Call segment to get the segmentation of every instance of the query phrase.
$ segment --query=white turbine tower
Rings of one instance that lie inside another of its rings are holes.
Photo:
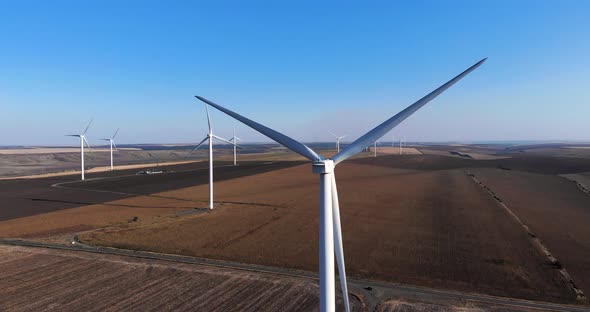
[[[377,141],[375,141],[374,144],[374,157],[378,156],[377,155]]]
[[[84,144],[91,150],[89,145],[86,139],[85,135],[93,121],[93,119],[91,119],[91,120],[85,129],[81,134],[66,135],[66,136],[79,137],[80,141],[81,161],[81,180],[84,180],[85,178],[84,156]]]
[[[336,142],[337,152],[340,152],[340,143],[342,139],[346,137],[346,135],[342,136],[338,136],[332,132],[330,130],[329,133],[333,135],[336,139]]]
[[[240,147],[241,149],[241,146],[237,144],[237,141],[241,141],[241,139],[240,138],[236,136],[235,127],[233,129],[233,135],[231,139],[229,140],[233,146],[233,154],[234,166],[238,165],[237,164],[237,147]]]
[[[320,194],[319,251],[320,303],[320,311],[335,311],[335,290],[334,255],[337,261],[341,285],[346,311],[349,311],[348,293],[346,279],[343,251],[337,190],[334,169],[335,165],[359,153],[366,147],[383,136],[415,112],[482,64],[487,58],[475,64],[454,78],[359,138],[336,155],[331,159],[325,159],[307,146],[287,136],[236,113],[202,97],[196,95],[196,98],[212,106],[247,125],[259,132],[312,161],[312,171],[320,175]]]
[[[209,150],[209,209],[213,209],[213,138],[227,143],[232,144],[231,142],[227,140],[213,134],[210,118],[207,105],[205,105],[207,115],[208,127],[209,130],[206,136],[189,154],[197,150],[204,142],[208,140]]]
[[[119,130],[119,127],[114,134],[110,139],[102,139],[100,140],[109,141],[110,143],[110,169],[111,171],[114,170],[113,163],[113,146],[117,151],[116,143],[115,145],[114,139],[116,136]]]

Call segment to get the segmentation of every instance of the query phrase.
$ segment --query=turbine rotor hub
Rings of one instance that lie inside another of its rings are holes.
[[[324,160],[314,161],[312,164],[312,171],[313,173],[322,174],[332,173],[334,170],[335,164],[334,166],[334,161],[330,159],[326,159]]]

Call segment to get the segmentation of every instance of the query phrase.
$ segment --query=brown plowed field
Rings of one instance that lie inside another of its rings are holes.
[[[499,207],[494,199],[461,170],[417,171],[359,164],[362,160],[356,160],[339,166],[336,172],[340,196],[344,242],[347,271],[351,276],[506,296],[564,302],[572,302],[575,298],[557,273],[532,246],[522,228]],[[126,228],[115,228],[82,235],[84,241],[98,244],[182,254],[317,271],[318,237],[318,176],[311,173],[310,165],[304,165],[216,183],[215,188],[217,200],[253,203],[249,206],[219,206],[214,212],[158,223],[140,222]],[[200,200],[206,199],[207,186],[203,185],[161,193],[166,196]],[[129,204],[135,199],[123,199]]]
[[[487,305],[475,304],[470,302],[466,302],[462,304],[439,304],[416,302],[405,300],[392,299],[384,302],[377,307],[376,312],[425,312],[429,311],[442,312],[511,312],[538,311],[538,309],[532,309],[509,307],[498,305]]]
[[[317,282],[313,280],[179,263],[79,252],[6,246],[0,245],[0,311],[224,311],[317,311],[319,302]],[[352,296],[351,304],[354,311],[362,311],[361,303]],[[337,310],[343,310],[342,299],[337,297]]]
[[[568,271],[578,286],[588,295],[590,291],[590,196],[579,190],[575,183],[564,178],[557,176],[489,169],[472,170],[476,177],[493,190],[498,196],[541,240]]]

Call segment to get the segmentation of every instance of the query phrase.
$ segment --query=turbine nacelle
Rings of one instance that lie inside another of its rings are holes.
[[[334,162],[330,159],[323,159],[325,160],[320,160],[312,162],[312,172],[318,174],[322,174],[333,173],[334,171],[335,166]]]

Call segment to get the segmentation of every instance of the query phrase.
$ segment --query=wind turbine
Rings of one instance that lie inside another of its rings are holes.
[[[378,156],[377,155],[377,141],[375,141],[374,144],[374,157]]]
[[[208,140],[209,150],[209,209],[213,209],[213,139],[215,139],[231,144],[233,143],[229,141],[213,134],[209,113],[207,105],[205,105],[207,115],[208,127],[209,130],[206,136],[189,154],[197,150],[204,142]]]
[[[236,152],[237,147],[242,147],[237,144],[237,141],[241,141],[241,139],[235,135],[235,126],[233,129],[233,137],[229,140],[233,146],[234,166],[238,165],[237,164],[237,150]]]
[[[110,143],[110,169],[111,171],[114,170],[113,163],[113,146],[116,150],[117,149],[114,139],[116,136],[119,130],[119,127],[114,134],[110,139],[102,139],[100,140],[109,141]]]
[[[66,135],[66,136],[79,137],[80,141],[81,159],[81,180],[84,180],[85,178],[84,156],[84,144],[91,150],[89,145],[86,139],[85,135],[93,121],[93,119],[91,119],[91,120],[85,129],[81,134]]]
[[[329,133],[333,135],[336,139],[336,142],[337,152],[340,152],[340,142],[344,137],[345,139],[346,135],[342,136],[340,136],[340,137],[333,133],[334,132],[329,131]]]
[[[320,175],[320,197],[319,250],[320,304],[320,311],[327,311],[331,312],[335,310],[335,289],[334,256],[336,257],[345,307],[347,312],[350,310],[348,296],[342,241],[339,207],[334,168],[337,164],[359,153],[372,142],[376,141],[418,110],[482,64],[488,58],[484,58],[457,76],[365,134],[337,154],[331,159],[325,159],[307,146],[285,135],[247,118],[202,97],[196,95],[196,98],[238,120],[295,152],[311,160],[312,164],[312,172]]]

